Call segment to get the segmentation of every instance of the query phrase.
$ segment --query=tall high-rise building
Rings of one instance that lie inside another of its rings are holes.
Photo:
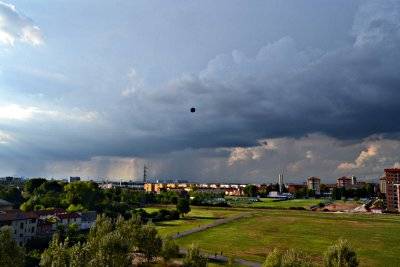
[[[384,170],[385,174],[386,188],[386,204],[387,210],[392,211],[400,211],[400,201],[399,197],[400,193],[400,168],[392,168],[390,169],[386,169]]]
[[[320,195],[320,178],[316,177],[309,177],[307,180],[307,188],[314,191],[316,195]]]

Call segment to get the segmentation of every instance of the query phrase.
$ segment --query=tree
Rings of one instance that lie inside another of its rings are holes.
[[[253,185],[246,185],[244,189],[243,190],[246,196],[249,197],[256,197],[257,195],[257,190],[258,192],[257,186]]]
[[[6,226],[1,228],[0,229],[0,266],[9,267],[17,267],[24,266],[24,252],[23,248],[19,247],[16,242],[12,239],[11,231],[11,227]]]
[[[26,197],[29,197],[32,193],[33,195],[34,190],[39,187],[48,180],[44,179],[45,178],[34,178],[28,180],[24,183],[24,187],[23,192]]]
[[[265,263],[264,261],[263,267],[309,267],[313,266],[309,257],[300,251],[293,250],[281,251],[277,249],[274,249],[267,257]]]
[[[332,246],[329,247],[324,256],[324,266],[329,267],[355,267],[359,265],[359,261],[358,261],[356,253],[353,249],[348,241],[343,239],[339,239],[339,240],[335,242]]]
[[[48,248],[42,253],[40,262],[40,266],[49,267],[65,267],[69,266],[69,259],[68,242],[68,238],[64,243],[60,241],[60,237],[58,233],[54,234]]]
[[[164,241],[161,253],[161,255],[166,263],[167,262],[171,259],[179,256],[179,247],[171,237],[167,237]]]
[[[101,191],[96,183],[89,181],[78,181],[80,182],[75,182],[65,185],[64,189],[66,193],[66,201],[68,205],[72,204],[76,205],[80,204],[86,209],[90,210],[95,208],[95,204],[101,201]]]
[[[206,258],[202,256],[198,247],[192,244],[192,245],[188,250],[186,255],[183,261],[183,266],[186,267],[206,267],[207,263],[207,262]]]
[[[162,247],[162,240],[158,235],[157,231],[153,226],[148,225],[144,226],[143,226],[141,230],[137,233],[136,241],[136,245],[139,251],[139,252],[144,253],[143,254],[148,262],[152,261],[152,259],[160,254]]]
[[[176,203],[176,208],[180,215],[181,214],[183,218],[185,213],[186,214],[190,212],[191,210],[189,200],[188,198],[179,198],[177,204]]]

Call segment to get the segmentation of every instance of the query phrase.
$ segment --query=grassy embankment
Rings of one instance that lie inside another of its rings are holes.
[[[322,263],[322,254],[330,244],[339,238],[347,238],[357,251],[361,262],[361,266],[400,266],[400,259],[398,255],[398,249],[400,242],[400,216],[393,215],[353,214],[340,214],[304,211],[276,210],[257,210],[251,218],[245,218],[181,238],[177,242],[182,246],[188,246],[193,243],[197,243],[202,249],[211,253],[223,251],[224,255],[262,262],[269,251],[276,247],[283,249],[293,248],[302,250],[312,255],[316,262]]]

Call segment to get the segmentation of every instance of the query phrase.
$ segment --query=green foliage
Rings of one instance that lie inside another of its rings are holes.
[[[124,220],[120,217],[114,225],[111,219],[104,216],[99,216],[96,221],[95,226],[91,228],[86,244],[79,242],[72,246],[70,245],[68,236],[73,234],[76,230],[71,227],[66,228],[67,237],[63,243],[58,234],[54,235],[49,247],[43,253],[41,257],[40,265],[52,267],[65,266],[77,267],[90,266],[130,266],[132,261],[132,257],[135,246],[136,238],[141,229],[135,220]],[[147,237],[151,240],[151,236],[144,234]],[[156,249],[153,251],[160,251]]]
[[[176,192],[172,191],[161,191],[157,196],[156,194],[156,199],[157,203],[164,204],[176,204],[178,201],[178,195]]]
[[[267,257],[263,265],[263,267],[309,267],[313,266],[308,256],[303,253],[299,251],[292,250],[282,251],[277,250],[279,249],[274,249]]]
[[[65,185],[64,190],[66,194],[67,203],[76,205],[80,204],[86,209],[90,210],[95,208],[95,204],[102,198],[101,191],[96,183],[89,181],[80,181],[71,183]]]
[[[24,266],[24,252],[23,248],[19,247],[16,242],[12,239],[11,232],[11,228],[7,226],[0,228],[0,266],[9,267],[17,267]]]
[[[10,202],[11,203],[15,206],[18,207],[23,201],[22,193],[21,192],[18,188],[15,187],[7,186],[0,185],[0,199],[3,199]]]
[[[32,199],[29,199],[29,200],[21,204],[20,209],[20,210],[25,212],[30,211],[32,211],[33,210],[35,205],[34,204]]]
[[[179,256],[179,247],[173,239],[169,236],[164,240],[162,248],[161,255],[163,257],[164,261],[168,262],[170,259],[175,258]]]
[[[69,213],[76,212],[80,212],[85,210],[86,209],[82,206],[84,205],[78,204],[70,204],[67,209],[67,212],[71,212]]]
[[[44,183],[46,182],[46,179],[42,178],[34,178],[28,180],[24,183],[24,187],[23,192],[26,197],[28,197],[33,194],[34,190],[38,188]]]
[[[356,253],[353,249],[350,244],[347,240],[340,239],[335,243],[329,247],[324,256],[324,266],[329,267],[355,267],[359,265],[359,264]]]
[[[60,241],[60,237],[58,234],[54,234],[48,248],[42,253],[40,262],[40,266],[49,267],[65,267],[69,266],[69,261],[70,257],[68,247],[68,241],[67,239],[64,243]]]
[[[246,185],[244,189],[243,190],[246,196],[249,197],[256,197],[257,195],[257,186],[253,185]]]
[[[158,235],[157,230],[152,226],[147,225],[141,228],[141,230],[137,232],[136,239],[136,245],[139,251],[139,252],[143,253],[147,261],[149,262],[155,257],[160,254],[162,247],[162,240]]]
[[[189,248],[185,257],[183,261],[183,266],[186,267],[206,267],[207,263],[207,259],[201,255],[200,251],[198,247],[192,244],[190,248]]]
[[[179,198],[177,203],[176,206],[177,211],[183,216],[188,213],[189,213],[191,209],[190,207],[190,203],[188,198]]]

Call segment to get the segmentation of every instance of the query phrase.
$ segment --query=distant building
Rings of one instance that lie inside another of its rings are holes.
[[[316,177],[309,177],[307,180],[307,188],[314,191],[316,195],[320,195],[320,178]]]
[[[0,227],[7,226],[11,226],[12,235],[13,239],[21,246],[26,244],[30,239],[36,235],[37,228],[38,216],[33,212],[21,212],[18,210],[11,210],[9,211],[4,211],[0,212]]]
[[[288,184],[287,187],[288,192],[294,194],[298,191],[302,189],[306,189],[304,188],[308,187],[304,184]]]
[[[82,179],[79,177],[69,177],[69,181],[68,179],[69,183],[80,181]]]
[[[384,169],[385,174],[386,188],[386,207],[388,211],[400,211],[400,197],[399,199],[400,191],[400,168],[393,168],[389,169]]]
[[[6,177],[1,177],[0,180],[0,184],[8,185],[21,186],[23,185],[24,181],[24,179],[19,177],[14,177],[8,176]]]
[[[337,187],[339,187],[350,188],[352,184],[352,179],[344,176],[337,179]]]
[[[380,178],[379,189],[382,194],[386,194],[386,177],[384,176]]]
[[[352,186],[357,185],[357,177],[356,176],[352,176],[351,179],[351,184],[354,185]]]

